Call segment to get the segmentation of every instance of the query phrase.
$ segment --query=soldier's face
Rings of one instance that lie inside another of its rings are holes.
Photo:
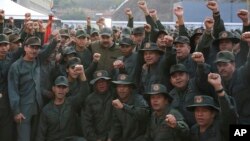
[[[63,46],[66,42],[68,42],[69,38],[70,37],[65,36],[61,36],[61,41],[60,41]]]
[[[64,99],[66,95],[69,90],[67,86],[61,85],[55,85],[57,86],[53,86],[52,89],[53,93],[55,94],[55,98],[60,99]]]
[[[154,64],[159,61],[160,57],[160,54],[156,51],[144,51],[144,59],[147,65],[151,65]]]
[[[100,40],[99,34],[98,33],[94,33],[92,34],[91,34],[90,38],[91,42],[93,42],[99,40]]]
[[[18,49],[18,47],[22,46],[22,43],[20,41],[16,41],[18,42],[10,43],[10,51],[14,51]]]
[[[120,45],[120,48],[122,55],[127,56],[131,54],[133,50],[133,47],[130,45]]]
[[[165,34],[160,34],[158,37],[156,42],[158,47],[161,48],[165,48],[166,47],[166,43],[164,38]]]
[[[145,36],[144,34],[134,34],[130,37],[132,37],[132,39],[135,43],[136,44],[141,44]]]
[[[219,47],[220,51],[232,51],[233,49],[233,44],[231,40],[229,39],[224,39],[219,42]]]
[[[126,101],[130,96],[132,93],[132,89],[130,85],[128,85],[118,84],[116,87],[116,91],[119,98],[119,99],[123,101],[124,99]]]
[[[101,35],[100,41],[102,45],[102,46],[107,48],[112,46],[113,40],[114,39],[110,36],[105,35]]]
[[[88,42],[86,37],[83,36],[81,37],[76,38],[76,42],[77,46],[81,47],[85,47],[86,46]]]
[[[108,81],[103,79],[98,80],[95,84],[95,88],[97,92],[101,94],[107,92],[109,87]]]
[[[156,95],[151,95],[150,98],[150,102],[153,110],[156,111],[160,112],[160,111],[164,110],[166,106],[168,103],[168,101],[163,94],[154,94]]]
[[[0,43],[0,58],[4,58],[8,52],[9,50],[9,44],[5,43]]]
[[[39,50],[40,49],[39,46],[34,46],[26,45],[24,49],[25,51],[25,57],[29,59],[29,60],[33,60],[38,56]]]
[[[227,80],[231,79],[235,70],[235,63],[231,62],[228,63],[224,62],[219,62],[216,64],[218,71],[218,73],[221,75],[222,79]]]
[[[178,43],[175,45],[176,49],[176,58],[179,59],[185,59],[187,56],[188,58],[188,56],[190,52],[190,46],[187,44]]]
[[[187,86],[189,79],[189,75],[185,72],[176,72],[172,74],[170,80],[171,83],[175,88],[180,89],[185,89]]]
[[[194,112],[196,121],[198,125],[202,127],[206,127],[210,125],[211,125],[214,120],[215,115],[216,115],[215,111],[214,111],[207,107],[196,107]]]
[[[70,66],[72,67],[67,68],[67,70],[66,70],[68,74],[68,75],[71,79],[75,79],[78,78],[79,75],[76,70],[75,66]]]

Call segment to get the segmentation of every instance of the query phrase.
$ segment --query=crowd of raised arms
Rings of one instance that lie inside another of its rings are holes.
[[[125,9],[124,20],[128,20],[127,27],[105,27],[104,18],[97,20],[96,25],[91,24],[91,17],[86,18],[87,24],[73,29],[62,28],[50,31],[53,20],[49,17],[47,28],[43,27],[42,21],[33,20],[30,13],[25,14],[24,22],[21,29],[17,28],[13,18],[5,19],[4,9],[0,9],[0,141],[229,141],[229,125],[234,124],[250,124],[250,58],[249,54],[250,40],[250,25],[249,14],[247,10],[241,9],[236,13],[243,23],[242,30],[227,31],[220,13],[225,11],[220,11],[218,3],[213,0],[204,3],[211,12],[211,17],[204,18],[204,27],[198,28],[191,32],[186,28],[183,15],[185,10],[179,6],[172,11],[177,18],[175,30],[167,31],[157,16],[157,10],[148,8],[146,1],[139,1],[136,6],[145,14],[145,26],[133,27],[133,14],[130,8]]]

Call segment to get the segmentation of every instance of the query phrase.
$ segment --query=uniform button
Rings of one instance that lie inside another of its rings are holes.
[[[4,97],[3,96],[2,92],[1,94],[0,92],[0,98]]]

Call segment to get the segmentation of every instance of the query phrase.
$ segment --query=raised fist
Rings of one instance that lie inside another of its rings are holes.
[[[150,15],[155,21],[158,20],[157,14],[157,10],[155,9],[150,9],[149,12]]]
[[[207,17],[204,22],[205,28],[208,30],[212,30],[212,29],[214,25],[214,19],[211,17]]]
[[[209,0],[207,3],[207,7],[214,13],[220,12],[219,11],[218,3],[217,2],[213,0]]]
[[[179,6],[178,5],[175,9],[174,7],[174,14],[175,14],[177,18],[179,18],[183,17],[184,12],[183,7]]]
[[[149,11],[148,10],[146,2],[147,1],[141,0],[139,2],[138,0],[138,4],[139,8],[145,13]]]
[[[203,54],[200,52],[194,52],[192,55],[192,56],[193,62],[194,60],[197,64],[201,64],[205,62],[205,60]]]
[[[242,39],[247,42],[250,43],[250,32],[244,32],[242,35]]]
[[[102,55],[98,53],[94,53],[93,57],[93,61],[96,62],[98,62],[100,60],[101,56]]]
[[[129,17],[132,17],[132,10],[130,8],[126,8],[125,10],[125,14]]]
[[[123,61],[119,60],[115,60],[117,61],[114,61],[113,66],[115,69],[124,68],[124,64]]]
[[[221,89],[222,88],[221,79],[220,75],[216,73],[209,73],[208,76],[208,81],[215,89],[216,90]]]
[[[248,10],[242,9],[237,12],[238,17],[242,20],[243,23],[248,23],[248,17],[249,13]]]
[[[144,30],[147,32],[151,32],[151,28],[152,29],[150,24],[144,24]]]
[[[4,20],[5,14],[4,10],[2,9],[0,9],[0,20]]]

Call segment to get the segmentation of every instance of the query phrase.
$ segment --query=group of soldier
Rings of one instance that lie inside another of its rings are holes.
[[[128,21],[127,27],[120,28],[115,26],[111,28],[105,27],[103,18],[97,21],[98,29],[91,26],[91,19],[87,18],[86,28],[68,29],[63,28],[52,32],[47,42],[43,42],[45,32],[41,21],[33,22],[29,13],[25,14],[24,24],[21,29],[16,28],[13,19],[4,20],[4,11],[0,9],[0,141],[7,141],[139,141],[229,141],[229,128],[231,124],[250,124],[250,58],[249,54],[250,40],[250,23],[248,10],[239,10],[238,17],[243,21],[243,30],[227,31],[221,18],[218,3],[212,0],[205,3],[211,11],[213,17],[205,18],[204,27],[197,28],[191,34],[185,26],[182,7],[178,6],[173,11],[177,18],[175,31],[167,31],[158,18],[156,9],[149,9],[145,1],[139,1],[138,6],[145,15],[146,22],[145,26],[133,27],[133,13],[128,7],[125,11]]]

